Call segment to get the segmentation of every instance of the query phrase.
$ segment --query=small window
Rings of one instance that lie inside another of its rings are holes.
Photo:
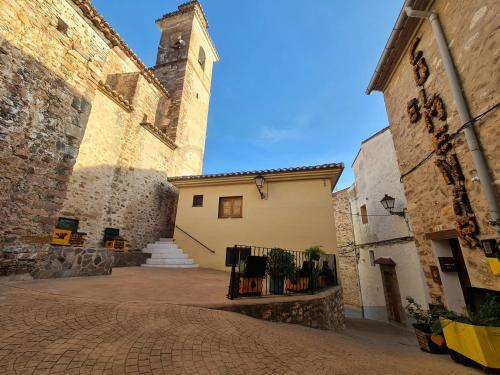
[[[219,211],[218,218],[242,218],[242,196],[236,197],[221,197],[219,200]]]
[[[360,208],[361,216],[361,220],[363,224],[367,224],[368,222],[368,216],[367,212],[366,205],[362,205]]]
[[[195,207],[202,207],[203,205],[203,195],[194,195],[193,198],[193,202],[192,206]]]
[[[204,70],[205,67],[206,57],[204,49],[200,46],[199,51],[198,61],[203,70]]]
[[[374,252],[373,250],[369,250],[370,264],[373,267],[375,267],[375,257]]]

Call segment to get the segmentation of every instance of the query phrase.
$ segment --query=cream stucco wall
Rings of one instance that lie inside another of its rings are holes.
[[[176,225],[215,251],[214,255],[176,228],[174,236],[179,246],[202,267],[224,270],[230,270],[225,267],[225,248],[237,244],[267,247],[278,247],[295,250],[302,250],[313,245],[320,245],[330,254],[336,251],[336,244],[334,214],[331,198],[331,182],[327,179],[268,182],[264,189],[268,199],[261,199],[253,180],[248,183],[221,185],[180,187]],[[218,219],[219,197],[243,196],[242,218]],[[193,195],[204,195],[203,207],[192,207]]]
[[[402,306],[406,306],[406,297],[410,296],[423,306],[430,302],[424,280],[424,275],[421,269],[417,250],[414,241],[378,242],[413,236],[412,230],[403,217],[395,215],[389,215],[380,202],[385,193],[396,198],[394,211],[402,211],[407,205],[402,184],[399,180],[400,174],[390,128],[363,142],[359,153],[352,166],[355,176],[355,184],[349,189],[350,201],[355,239],[359,254],[358,268],[364,313],[366,318],[381,320],[387,320],[387,311],[381,272],[379,265],[372,265],[370,261],[370,251],[374,251],[374,258],[390,258],[396,263],[395,270],[398,282]],[[368,216],[368,222],[363,224],[360,215],[360,209],[361,205],[366,205],[368,215],[382,215],[380,216]]]

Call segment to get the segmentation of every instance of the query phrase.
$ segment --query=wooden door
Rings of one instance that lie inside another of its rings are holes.
[[[450,245],[452,252],[453,257],[457,265],[458,276],[464,299],[466,306],[470,308],[471,304],[470,292],[471,284],[465,263],[460,244],[457,238],[454,238],[449,240]]]
[[[380,265],[381,272],[387,311],[388,319],[395,322],[399,323],[403,323],[404,319],[403,310],[397,277],[394,266]]]

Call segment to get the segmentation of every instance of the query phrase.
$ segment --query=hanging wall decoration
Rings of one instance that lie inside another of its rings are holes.
[[[435,152],[438,157],[435,163],[443,176],[446,184],[450,186],[453,193],[453,210],[456,217],[456,229],[464,247],[475,248],[480,246],[476,236],[479,230],[465,187],[465,179],[456,154],[452,153],[452,141],[448,129],[445,105],[441,97],[435,93],[428,97],[424,85],[430,74],[429,69],[422,50],[417,50],[421,38],[417,37],[411,46],[409,53],[409,61],[413,68],[414,79],[416,84],[420,87],[418,98],[411,99],[407,105],[407,112],[411,123],[418,123],[423,114],[424,122],[427,130],[431,135]]]

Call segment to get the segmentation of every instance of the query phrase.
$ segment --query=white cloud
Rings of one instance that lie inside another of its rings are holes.
[[[304,114],[299,115],[290,122],[292,126],[263,126],[261,127],[258,135],[257,140],[260,145],[265,145],[274,144],[282,142],[300,139],[303,135],[305,131],[309,126],[310,122],[310,116]]]

